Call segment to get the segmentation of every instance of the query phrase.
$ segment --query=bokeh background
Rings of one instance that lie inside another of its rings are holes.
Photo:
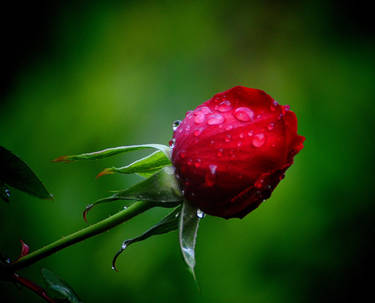
[[[131,247],[119,260],[119,273],[112,272],[110,263],[122,240],[138,234],[160,219],[168,210],[156,209],[106,233],[64,250],[24,270],[23,275],[41,284],[40,267],[52,269],[70,284],[85,302],[289,302],[358,302],[373,299],[374,245],[373,165],[374,159],[374,129],[375,31],[372,12],[362,1],[164,1],[42,1],[16,2],[1,9],[1,72],[0,143],[26,161],[55,196],[55,201],[43,201],[15,191],[10,204],[0,203],[0,251],[15,258],[20,250],[18,239],[22,239],[34,249],[85,226],[81,216],[84,206],[114,189],[121,189],[137,181],[137,176],[109,176],[96,180],[95,176],[103,167],[125,165],[143,153],[130,154],[100,161],[56,164],[49,161],[60,155],[92,151],[119,145],[150,143],[167,143],[171,136],[171,123],[217,92],[239,85],[264,89],[282,104],[289,104],[299,119],[299,133],[306,137],[305,146],[270,199],[243,220],[228,220],[206,217],[201,223],[197,246],[197,275],[200,287],[198,291],[180,256],[176,233],[155,237]],[[29,291],[10,284],[0,284],[1,302],[41,302],[40,298]],[[91,212],[89,218],[91,223],[115,213],[122,205],[105,205]]]

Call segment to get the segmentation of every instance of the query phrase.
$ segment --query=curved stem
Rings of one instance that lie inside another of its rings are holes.
[[[64,237],[41,248],[19,259],[8,266],[8,270],[16,271],[35,263],[40,260],[64,248],[108,230],[114,227],[155,206],[153,203],[142,201],[136,203],[125,209],[103,220],[78,231],[74,233]]]

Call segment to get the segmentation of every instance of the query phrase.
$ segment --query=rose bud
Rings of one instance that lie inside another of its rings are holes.
[[[268,198],[279,182],[283,179],[285,171],[293,162],[293,158],[303,147],[304,137],[297,134],[297,122],[296,115],[286,106],[279,105],[273,98],[261,90],[238,86],[217,94],[194,110],[187,113],[185,118],[179,125],[175,125],[172,143],[172,162],[176,170],[176,176],[186,199],[194,206],[208,214],[225,218],[239,217],[240,219],[259,206],[261,202]]]

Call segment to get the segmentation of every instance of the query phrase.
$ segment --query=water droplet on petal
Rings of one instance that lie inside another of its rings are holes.
[[[232,110],[232,106],[230,101],[228,100],[224,100],[226,101],[223,101],[219,104],[215,106],[215,110],[216,110],[220,112],[227,112],[231,110]]]
[[[237,144],[237,147],[241,147],[242,146],[242,142],[240,140]]]
[[[201,108],[200,106],[199,111],[206,115],[207,114],[208,114],[212,113],[211,109],[209,107],[205,106],[202,107]]]
[[[225,142],[228,143],[231,141],[231,135],[226,135]]]
[[[198,158],[194,164],[195,168],[199,168],[201,165],[201,160],[199,159]]]
[[[173,122],[172,127],[173,131],[177,131],[176,130],[180,125],[182,122],[181,120],[177,120]]]
[[[263,116],[260,114],[259,114],[255,117],[258,119],[259,119]]]
[[[252,145],[257,148],[263,146],[265,142],[265,138],[266,139],[264,134],[262,133],[260,133],[255,135],[252,141]]]
[[[210,166],[209,164],[210,173],[213,175],[217,174],[216,173],[217,165],[211,164]]]
[[[244,133],[240,133],[239,137],[242,139],[245,137]]]
[[[186,153],[184,152],[180,152],[180,154],[179,154],[182,159],[184,159],[186,157]]]
[[[174,138],[172,138],[169,142],[169,146],[172,150],[174,148],[176,139]]]
[[[224,117],[220,114],[213,114],[208,117],[208,119],[207,124],[210,125],[215,125],[222,124],[224,121]]]
[[[194,136],[198,137],[202,132],[202,129],[198,129],[194,131]]]
[[[210,142],[211,145],[215,143],[214,139],[213,141],[212,139]]]
[[[224,149],[220,148],[217,153],[218,158],[219,157],[222,157],[223,155],[223,150]]]
[[[270,132],[273,128],[274,129],[275,124],[272,122],[268,124],[267,128]]]
[[[232,125],[228,125],[225,129],[228,131],[232,129],[234,127]]]
[[[197,217],[201,219],[204,218],[205,214],[202,210],[198,209],[197,210]]]
[[[238,107],[234,112],[234,117],[240,121],[245,122],[252,120],[253,120],[254,115],[253,111],[246,107]]]
[[[203,123],[205,120],[205,114],[203,112],[199,111],[197,112],[195,112],[194,115],[195,115],[194,122],[197,124]]]
[[[252,130],[248,132],[248,136],[250,137],[253,136],[254,132],[253,130]]]
[[[187,164],[189,166],[191,166],[193,163],[192,159],[188,159]]]

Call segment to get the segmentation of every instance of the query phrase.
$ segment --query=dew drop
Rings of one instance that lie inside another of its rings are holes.
[[[242,142],[240,140],[237,144],[237,147],[241,147],[242,146]]]
[[[218,158],[219,157],[222,157],[223,155],[223,150],[224,149],[220,148],[217,153]]]
[[[255,117],[258,119],[259,119],[263,116],[260,114],[259,114]]]
[[[181,120],[177,120],[173,122],[172,127],[173,131],[176,131],[178,127],[179,127],[182,122]]]
[[[200,107],[198,110],[201,112],[206,115],[207,114],[211,114],[212,112],[210,108],[206,106],[202,106],[204,107]]]
[[[252,120],[253,120],[254,115],[253,111],[246,107],[238,107],[234,112],[234,117],[240,121],[245,122]]]
[[[248,136],[250,137],[253,136],[254,132],[253,130],[252,130],[248,132]]]
[[[184,152],[180,152],[180,156],[183,160],[186,156],[186,153]]]
[[[224,121],[224,117],[220,114],[213,114],[208,117],[208,119],[207,124],[210,125],[218,125],[223,123]]]
[[[225,129],[228,131],[232,129],[234,127],[232,125],[228,125]]]
[[[174,138],[172,138],[169,142],[169,146],[172,150],[174,148],[176,139]]]
[[[268,124],[267,129],[270,131],[274,129],[275,125],[272,121],[271,123]]]
[[[263,146],[265,142],[265,138],[266,139],[264,134],[262,133],[260,133],[255,135],[252,141],[252,145],[257,148]]]
[[[209,165],[210,173],[213,175],[217,174],[216,173],[217,165],[211,164]]]
[[[202,132],[202,129],[198,129],[194,131],[194,136],[198,137]]]
[[[125,242],[123,242],[121,247],[122,249],[123,250],[127,248],[127,243]]]
[[[224,100],[226,101],[223,101],[219,104],[215,106],[215,110],[216,110],[220,112],[227,112],[231,110],[232,110],[232,106],[230,101],[228,100]]]
[[[205,214],[202,210],[198,209],[197,210],[197,217],[201,219],[204,218]]]
[[[126,206],[124,206],[123,209],[125,210],[129,207]]]
[[[231,141],[231,135],[226,135],[225,142],[228,143]]]
[[[199,111],[194,113],[195,116],[194,121],[196,124],[200,124],[204,122],[205,120],[205,114],[203,112]]]
[[[216,142],[213,140],[211,140],[210,143],[212,145]]]
[[[242,139],[245,137],[244,133],[240,133],[239,137]]]
[[[199,159],[198,158],[194,164],[194,167],[197,168],[199,168],[201,165],[201,160]]]
[[[192,159],[188,159],[187,164],[189,166],[191,166],[193,163]]]

